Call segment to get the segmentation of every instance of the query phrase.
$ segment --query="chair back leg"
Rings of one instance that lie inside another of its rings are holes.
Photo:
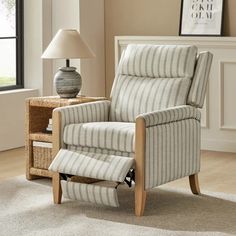
[[[189,178],[190,187],[193,194],[199,195],[200,194],[200,190],[198,178],[198,174],[193,174],[195,175],[190,175]]]

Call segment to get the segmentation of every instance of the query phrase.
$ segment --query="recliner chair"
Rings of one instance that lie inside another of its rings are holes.
[[[200,168],[200,119],[201,115],[198,109],[203,106],[212,58],[212,53],[204,52],[197,54],[196,46],[166,45],[145,45],[131,44],[123,51],[111,93],[111,101],[106,100],[91,103],[58,108],[53,111],[53,147],[55,158],[48,170],[54,171],[53,182],[54,203],[61,203],[61,194],[69,198],[113,206],[118,206],[117,188],[118,184],[124,182],[128,175],[130,179],[135,181],[135,212],[137,216],[143,215],[147,191],[162,184],[184,177],[189,176],[191,190],[195,194],[199,194],[198,175]],[[73,181],[74,176],[89,177],[92,183],[81,183]],[[99,180],[113,181],[116,185],[108,186],[94,181]]]

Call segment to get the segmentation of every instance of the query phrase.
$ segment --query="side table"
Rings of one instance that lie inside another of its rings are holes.
[[[40,177],[47,177],[52,178],[52,172],[48,171],[48,168],[53,159],[52,150],[53,145],[52,134],[46,132],[49,121],[52,117],[53,108],[91,102],[107,99],[103,97],[91,97],[79,96],[75,98],[69,99],[63,99],[57,96],[51,96],[49,97],[40,97],[30,98],[26,100],[26,104],[25,135],[26,141],[25,145],[26,149],[26,179],[31,180]]]

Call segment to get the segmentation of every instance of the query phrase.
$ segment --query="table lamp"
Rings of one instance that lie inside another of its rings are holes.
[[[70,59],[75,58],[90,58],[95,57],[94,53],[91,50],[81,37],[78,31],[74,29],[60,29],[54,37],[44,52],[41,58],[48,59],[66,59],[66,67],[61,67],[55,75],[54,80],[55,87],[58,94],[61,98],[72,98],[76,97],[80,90],[82,85],[81,75],[77,71],[76,73],[76,68],[70,66]]]

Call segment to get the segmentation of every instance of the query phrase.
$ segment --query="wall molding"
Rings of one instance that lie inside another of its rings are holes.
[[[201,150],[219,151],[220,152],[229,152],[236,153],[236,141],[229,140],[225,140],[209,139],[202,138],[201,141]]]
[[[236,126],[228,126],[225,124],[225,120],[224,116],[225,112],[224,103],[225,94],[224,90],[225,84],[225,78],[224,74],[225,70],[225,65],[228,64],[232,64],[236,66],[236,61],[221,61],[219,62],[220,74],[219,72],[220,76],[220,97],[219,95],[220,101],[220,115],[219,113],[220,120],[219,125],[219,129],[223,130],[227,130],[236,131]]]
[[[205,119],[203,119],[205,120],[201,119],[201,128],[206,129],[210,128],[209,127],[209,111],[208,113],[209,109],[209,87],[207,87],[205,102],[205,103],[202,109],[200,109],[202,114],[204,114]]]

